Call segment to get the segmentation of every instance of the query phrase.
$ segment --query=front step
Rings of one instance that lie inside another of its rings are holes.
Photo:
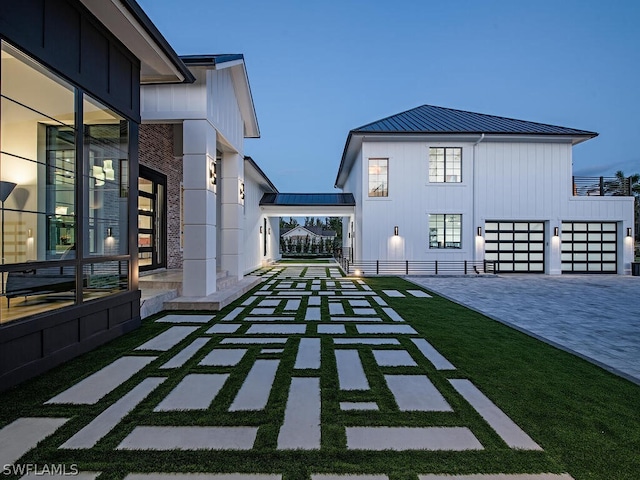
[[[164,310],[211,310],[218,311],[239,298],[263,281],[262,277],[247,276],[240,280],[234,280],[232,285],[224,289],[219,290],[208,296],[204,297],[179,297],[164,303]]]

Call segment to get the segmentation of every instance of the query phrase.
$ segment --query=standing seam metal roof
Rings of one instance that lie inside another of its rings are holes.
[[[261,206],[270,205],[293,206],[355,206],[355,199],[352,193],[265,193],[262,198],[259,204]]]
[[[597,136],[597,133],[588,131],[509,118],[428,105],[423,105],[413,109],[370,123],[352,130],[353,133],[472,133],[499,134],[527,134],[542,135]]]

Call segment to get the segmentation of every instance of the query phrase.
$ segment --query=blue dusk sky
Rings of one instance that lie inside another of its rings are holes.
[[[396,0],[392,1],[362,0],[137,0],[179,55],[229,53],[244,54],[262,138],[245,141],[245,154],[253,157],[281,192],[332,192],[348,130],[421,105],[427,104],[599,132],[599,136],[573,148],[574,174],[589,176],[612,175],[619,169],[628,174],[640,172],[640,1],[611,0],[458,0],[444,1]]]

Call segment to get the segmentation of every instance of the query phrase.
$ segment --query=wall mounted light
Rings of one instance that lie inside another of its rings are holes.
[[[557,227],[554,227],[554,236],[557,237],[559,236],[559,227],[555,226]]]
[[[112,227],[107,227],[107,237],[112,237]]]
[[[260,234],[264,233],[263,232],[263,228],[261,225],[259,228]]]
[[[632,235],[632,229],[633,228],[629,227],[627,229],[627,237],[631,237]]]
[[[33,238],[33,233],[31,228],[30,227],[27,231],[27,237],[29,238]]]
[[[210,184],[212,185],[216,185],[217,181],[217,168],[216,163],[215,161],[211,161],[209,167],[209,174]]]
[[[477,236],[480,237],[482,236],[482,227],[477,227]]]
[[[241,182],[240,187],[240,199],[243,200],[245,199],[245,186],[244,182]]]
[[[268,231],[268,235],[271,235],[271,230],[269,226]]]
[[[399,234],[399,228],[398,226],[394,226],[394,236],[398,236]]]

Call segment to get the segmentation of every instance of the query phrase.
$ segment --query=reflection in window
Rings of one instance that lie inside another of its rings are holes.
[[[462,149],[458,147],[454,148],[449,147],[445,148],[432,148],[429,148],[429,182],[448,182],[459,183],[462,181],[461,176],[461,161]]]
[[[441,249],[445,248],[456,249],[461,249],[461,219],[462,215],[458,214],[429,214],[429,248],[434,249]]]
[[[368,170],[368,187],[369,197],[388,197],[388,159],[369,159]]]
[[[89,153],[85,160],[85,187],[89,193],[88,203],[85,207],[86,214],[85,229],[88,240],[85,244],[85,256],[98,256],[124,254],[128,253],[127,237],[128,195],[122,188],[123,165],[128,161],[128,122],[114,112],[98,102],[85,95],[83,104],[84,108],[84,135],[85,151]]]

